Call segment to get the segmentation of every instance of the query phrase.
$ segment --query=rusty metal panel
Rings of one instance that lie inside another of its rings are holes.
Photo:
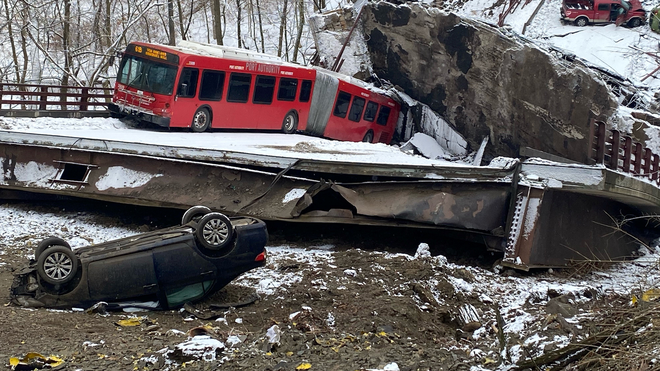
[[[314,216],[326,215],[341,216],[337,210],[350,210],[352,214],[343,213],[346,217],[357,216],[365,216],[416,222],[451,228],[458,228],[503,236],[510,193],[510,185],[489,183],[482,184],[476,183],[408,182],[394,182],[354,184],[346,184],[340,185],[328,182],[320,182],[308,190],[308,194],[300,200],[294,211],[294,216],[303,216],[312,212]]]
[[[510,266],[525,269],[540,267],[564,266],[572,261],[618,261],[630,255],[639,248],[640,241],[627,232],[616,229],[614,218],[624,215],[639,215],[638,211],[625,204],[601,197],[557,189],[552,190],[534,189],[522,189],[518,194],[518,201],[516,205],[517,224],[513,226],[505,252],[504,264]]]
[[[231,214],[241,214],[277,218],[291,218],[291,209],[296,205],[294,201],[283,202],[287,193],[296,188],[302,192],[314,183],[308,180],[232,166],[141,156],[130,156],[118,154],[51,148],[6,145],[0,144],[0,163],[4,174],[0,178],[0,187],[8,189],[26,189],[31,191],[154,206],[185,207],[200,204]],[[85,167],[86,172],[72,175],[80,178],[63,179],[62,163]]]

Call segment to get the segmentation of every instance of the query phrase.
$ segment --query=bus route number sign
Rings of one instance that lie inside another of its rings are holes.
[[[163,61],[167,61],[173,63],[178,63],[178,56],[169,54],[167,52],[148,47],[138,45],[134,45],[134,51],[139,54],[145,55],[147,57],[158,59]]]
[[[142,54],[145,54],[146,56],[164,60],[167,60],[167,53],[165,52],[150,48],[146,47],[138,46],[136,44],[135,48],[135,52]]]

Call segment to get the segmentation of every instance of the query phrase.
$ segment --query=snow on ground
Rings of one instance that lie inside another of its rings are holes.
[[[33,248],[42,240],[49,236],[58,236],[63,238],[74,248],[85,246],[127,236],[139,232],[136,230],[124,227],[110,227],[98,224],[94,221],[97,216],[76,212],[72,212],[62,208],[58,213],[27,210],[24,206],[0,205],[0,246],[0,255],[5,255],[5,249],[16,249]]]
[[[542,44],[555,46],[588,61],[593,64],[610,70],[628,79],[635,85],[648,87],[653,89],[660,88],[660,74],[641,82],[643,78],[657,68],[658,64],[654,58],[642,52],[657,53],[660,49],[660,35],[651,31],[647,24],[636,28],[618,27],[614,25],[577,27],[571,24],[563,24],[560,20],[560,11],[562,0],[544,0],[538,13],[525,29],[524,36]],[[496,24],[502,11],[509,3],[505,1],[502,6],[492,8],[493,0],[470,0],[457,10],[458,14]],[[524,0],[519,7],[506,18],[505,24],[518,34],[523,34],[524,26],[529,20],[541,0],[535,0],[523,6]],[[652,10],[646,6],[647,11]]]

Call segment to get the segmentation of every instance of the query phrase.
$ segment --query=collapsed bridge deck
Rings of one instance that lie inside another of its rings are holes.
[[[570,165],[534,160],[522,162],[511,159],[495,161],[489,166],[475,166],[425,158],[405,153],[395,147],[362,143],[343,143],[295,135],[230,133],[170,133],[135,130],[44,130],[0,131],[0,159],[3,169],[0,189],[6,191],[19,190],[153,206],[186,208],[200,203],[225,213],[249,215],[268,220],[407,226],[456,230],[485,243],[491,249],[504,252],[504,262],[521,268],[564,265],[570,259],[616,258],[628,255],[638,247],[629,239],[612,233],[610,216],[649,213],[660,209],[660,190],[648,182],[598,166]]]

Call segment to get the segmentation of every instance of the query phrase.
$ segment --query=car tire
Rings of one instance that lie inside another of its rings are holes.
[[[59,237],[52,236],[43,240],[39,243],[35,249],[35,259],[39,259],[38,258],[44,250],[51,246],[55,246],[56,245],[60,246],[64,246],[70,249],[69,243]]]
[[[186,211],[182,216],[181,225],[185,225],[194,220],[198,221],[202,216],[211,212],[211,209],[205,206],[193,206]]]
[[[298,123],[298,118],[297,114],[294,110],[290,110],[285,116],[283,120],[282,127],[282,132],[286,134],[292,134],[296,132],[297,131]]]
[[[213,212],[205,215],[201,218],[195,231],[195,236],[199,244],[204,248],[213,251],[221,250],[226,247],[232,242],[234,235],[234,229],[228,217],[221,213]]]
[[[372,143],[374,138],[374,134],[373,131],[369,130],[365,135],[362,140],[362,142]]]
[[[55,245],[47,248],[39,255],[37,262],[37,271],[42,280],[54,285],[62,285],[72,280],[76,275],[78,268],[78,259],[72,250],[68,247]]]
[[[209,110],[205,108],[199,108],[195,113],[192,120],[191,126],[192,132],[202,132],[206,131],[209,127],[211,123],[211,118]]]
[[[579,17],[581,18],[578,18],[574,21],[575,25],[579,27],[583,27],[587,25],[588,23],[588,22],[587,18],[583,17]]]
[[[641,24],[641,20],[638,18],[634,18],[630,20],[629,19],[628,26],[632,28],[639,27]]]

